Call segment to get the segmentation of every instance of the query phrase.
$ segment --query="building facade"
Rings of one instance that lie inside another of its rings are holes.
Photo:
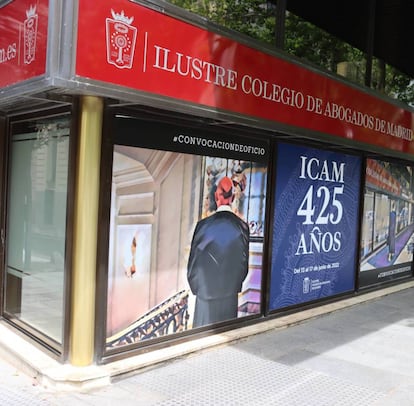
[[[62,363],[79,366],[107,363],[220,331],[260,322],[284,314],[412,279],[414,215],[413,204],[414,111],[392,100],[305,65],[230,32],[211,31],[202,19],[143,1],[103,0],[97,10],[90,1],[14,0],[0,9],[0,90],[2,177],[1,259],[0,269],[2,322],[26,335]],[[223,178],[232,186],[223,189]]]

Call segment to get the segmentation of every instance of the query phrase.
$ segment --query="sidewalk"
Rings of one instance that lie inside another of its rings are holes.
[[[390,290],[385,296],[379,292],[367,301],[360,300],[344,308],[333,310],[285,328],[277,328],[223,345],[196,352],[191,355],[172,360],[115,381],[105,387],[85,393],[56,391],[43,387],[5,362],[0,360],[0,404],[5,406],[24,405],[100,405],[192,406],[249,405],[318,406],[371,406],[414,406],[414,286],[410,283]]]

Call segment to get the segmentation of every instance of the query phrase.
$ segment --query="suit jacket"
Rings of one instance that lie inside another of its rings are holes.
[[[249,229],[247,224],[232,212],[228,211],[219,211],[214,214],[198,222],[194,231],[188,265],[187,275],[191,291],[200,298],[207,300],[227,297],[241,292],[242,284],[248,272],[249,238]]]

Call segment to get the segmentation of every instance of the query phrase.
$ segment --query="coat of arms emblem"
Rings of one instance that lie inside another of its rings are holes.
[[[26,19],[23,24],[24,28],[24,33],[23,31],[24,39],[24,64],[30,64],[35,59],[36,41],[37,34],[38,20],[38,16],[36,12],[36,6],[31,6],[26,12]]]
[[[127,17],[122,10],[121,13],[117,13],[111,10],[112,18],[106,18],[106,36],[107,58],[107,62],[121,69],[126,68],[130,69],[132,68],[137,32],[137,28],[131,25],[133,21],[134,17]]]

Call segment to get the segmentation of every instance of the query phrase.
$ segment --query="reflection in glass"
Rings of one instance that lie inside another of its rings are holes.
[[[52,119],[16,125],[13,129],[13,133],[11,141],[7,228],[5,310],[14,316],[60,343],[62,338],[64,268],[66,224],[66,210],[69,140],[69,119],[59,120]]]
[[[373,236],[374,230],[373,226],[374,214],[374,193],[371,191],[366,191],[364,201],[364,217],[362,229],[361,242],[361,259],[371,252],[373,244],[374,237]]]
[[[366,185],[362,223],[360,267],[361,272],[369,271],[370,275],[363,275],[362,285],[366,286],[376,283],[397,278],[411,274],[411,264],[413,257],[414,229],[413,192],[413,172],[412,167],[392,162],[368,159],[366,171]]]

